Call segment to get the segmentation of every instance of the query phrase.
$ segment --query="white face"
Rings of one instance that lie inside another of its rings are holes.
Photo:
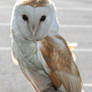
[[[58,25],[56,17],[55,10],[53,6],[54,5],[50,5],[45,7],[37,7],[35,8],[28,5],[17,5],[14,9],[12,17],[12,22],[11,22],[12,24],[11,25],[13,28],[15,36],[18,37],[23,38],[21,39],[25,38],[29,40],[36,41],[38,41],[49,35],[56,34],[58,31]]]

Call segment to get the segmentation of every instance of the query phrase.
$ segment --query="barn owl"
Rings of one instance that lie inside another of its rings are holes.
[[[66,42],[63,37],[60,36],[58,32],[59,29],[58,22],[56,15],[56,10],[54,5],[52,1],[48,0],[18,0],[13,9],[11,23],[12,44],[12,54],[16,61],[18,61],[20,68],[25,77],[29,80],[34,90],[34,92],[81,92],[82,88],[82,80],[78,69],[75,63],[74,62],[71,52]]]

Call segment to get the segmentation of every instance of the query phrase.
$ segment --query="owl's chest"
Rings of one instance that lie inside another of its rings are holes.
[[[27,59],[27,63],[28,67],[31,67],[29,68],[36,70],[34,69],[39,70],[43,69],[41,63],[41,59],[39,57],[38,51],[36,51],[32,56],[32,53],[31,53],[24,58]]]
[[[29,44],[24,44],[20,45],[20,46],[14,43],[13,46],[13,52],[16,54],[14,54],[16,58],[19,63],[20,64],[24,64],[31,69],[33,69],[37,70],[42,69],[42,67],[41,63],[42,59],[40,58],[38,57],[40,57],[38,47],[37,49],[37,44],[33,44],[27,45]]]
[[[24,55],[23,59],[24,58],[29,68],[38,70],[42,69],[42,67],[41,63],[42,59],[40,58],[38,57],[40,57],[38,49],[35,45],[34,47],[25,48],[23,52],[23,57]]]
[[[35,49],[33,45],[33,47],[29,47],[28,49],[28,46],[23,48],[24,47],[20,48],[15,44],[13,44],[13,51],[14,55],[19,63],[20,68],[21,66],[22,71],[24,71],[24,72],[28,77],[30,80],[32,78],[33,79],[35,83],[41,91],[47,88],[48,88],[49,85],[47,85],[51,83],[51,81],[48,76],[46,72],[47,71],[43,69],[45,68],[43,67],[41,62],[43,62],[43,59],[40,52],[37,48],[36,46]]]

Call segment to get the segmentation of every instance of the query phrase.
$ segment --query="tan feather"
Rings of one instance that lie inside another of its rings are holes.
[[[49,0],[20,0],[18,3],[18,4],[27,5],[34,7],[43,7],[47,5],[52,1]]]
[[[68,92],[81,92],[82,87],[82,83],[80,74],[78,69],[76,65],[73,60],[72,55],[69,49],[67,44],[64,39],[60,36],[55,36],[57,37],[52,38],[54,37],[47,37],[43,40],[41,42],[41,52],[48,66],[51,71],[49,75],[54,84],[57,88],[61,88],[59,87],[63,84],[65,88],[67,91]],[[58,42],[54,39],[58,39],[60,42],[61,43],[56,43]],[[64,45],[65,45],[65,48],[61,46]]]

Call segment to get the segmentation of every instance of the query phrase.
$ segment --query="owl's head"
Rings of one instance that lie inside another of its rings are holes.
[[[49,0],[20,0],[15,4],[12,15],[11,26],[14,32],[13,32],[15,36],[21,38],[21,39],[25,39],[33,41],[38,41],[44,38],[49,35],[53,35],[58,33],[58,23],[57,21],[55,8],[53,3]]]

